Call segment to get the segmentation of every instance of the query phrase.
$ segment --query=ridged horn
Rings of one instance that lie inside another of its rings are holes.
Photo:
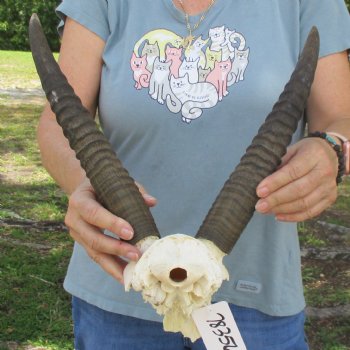
[[[125,219],[131,224],[134,230],[134,236],[130,243],[135,244],[142,239],[149,236],[160,236],[149,209],[133,180],[117,158],[109,142],[100,130],[87,109],[83,105],[57,64],[52,54],[37,15],[33,14],[30,20],[29,29],[29,38],[32,54],[43,89],[59,124],[62,128],[64,134],[90,180],[100,202],[112,213]]]
[[[254,213],[257,200],[256,189],[259,183],[267,176],[274,172],[280,163],[282,157],[286,152],[286,148],[290,144],[292,136],[296,129],[299,121],[303,115],[317,65],[319,50],[319,36],[317,28],[313,27],[310,32],[295,69],[277,102],[256,135],[235,169],[225,184],[212,206],[198,232],[196,237],[210,240],[225,253],[230,252]]]

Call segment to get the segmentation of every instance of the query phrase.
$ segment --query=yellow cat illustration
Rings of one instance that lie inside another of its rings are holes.
[[[208,68],[212,70],[214,69],[215,62],[221,62],[222,58],[222,54],[221,51],[214,51],[207,47],[206,52],[206,64],[205,68],[208,69]]]
[[[135,55],[139,57],[140,56],[139,49],[146,40],[150,45],[158,44],[160,56],[160,61],[165,60],[165,53],[166,45],[171,45],[174,47],[179,48],[183,43],[183,38],[171,31],[164,29],[157,29],[147,33],[135,44],[134,51]]]

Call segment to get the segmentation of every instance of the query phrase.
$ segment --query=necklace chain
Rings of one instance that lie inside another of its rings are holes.
[[[193,36],[193,33],[199,26],[202,23],[211,7],[212,7],[216,0],[211,0],[211,1],[207,8],[201,16],[197,23],[195,23],[192,28],[189,19],[189,14],[185,11],[183,0],[178,0],[185,15],[186,25],[186,27],[188,31],[188,35],[187,36],[183,38],[183,47],[188,48],[192,43],[195,38],[195,36]]]

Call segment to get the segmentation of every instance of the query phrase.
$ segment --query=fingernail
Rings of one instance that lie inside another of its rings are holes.
[[[125,257],[128,259],[133,261],[137,261],[139,257],[137,253],[133,252],[128,252]]]
[[[150,200],[151,201],[156,200],[156,198],[148,194],[144,194],[143,196],[145,200]]]
[[[122,238],[128,240],[132,238],[133,236],[133,231],[127,228],[124,228],[121,230]]]
[[[260,212],[264,212],[267,211],[268,207],[268,203],[265,201],[263,201],[259,200],[256,205],[255,208],[256,210]]]
[[[267,187],[266,186],[264,187],[258,188],[257,191],[257,195],[260,197],[266,197],[269,193],[269,191]]]

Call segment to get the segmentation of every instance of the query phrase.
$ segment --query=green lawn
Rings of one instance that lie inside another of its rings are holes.
[[[34,64],[32,60],[31,54],[27,52],[13,51],[0,51],[0,89],[9,88],[30,89],[39,88],[41,87],[40,82],[37,75]]]
[[[30,53],[0,51],[0,349],[9,349],[6,342],[16,342],[20,348],[30,345],[41,346],[47,349],[73,349],[70,309],[70,298],[63,290],[62,285],[72,246],[72,242],[67,232],[59,223],[63,222],[67,201],[65,196],[42,167],[37,147],[35,134],[39,116],[43,107],[44,99],[34,101],[15,98],[3,91],[7,89],[20,91],[40,87]],[[319,307],[341,305],[349,303],[350,297],[349,286],[350,272],[348,263],[328,261],[324,263],[317,261],[304,261],[303,266],[303,274],[308,305]],[[308,321],[307,331],[314,350],[343,350],[350,349],[350,319],[340,318],[335,320],[317,321]],[[338,202],[322,216],[322,220],[350,227],[350,180],[341,185]],[[311,223],[300,224],[300,238],[303,246],[324,248],[332,244],[327,235],[321,235]]]
[[[44,101],[34,104],[27,104],[25,100],[19,100],[3,92],[0,99],[0,218],[0,277],[0,349],[7,349],[6,342],[15,342],[21,347],[27,345],[42,346],[48,349],[73,349],[72,340],[72,327],[70,311],[70,297],[63,291],[62,284],[72,247],[72,243],[67,232],[57,222],[63,222],[67,200],[41,165],[35,136],[38,119],[42,110]],[[40,84],[30,54],[25,52],[14,52],[0,51],[0,89],[22,90],[28,88],[39,88]],[[42,226],[30,225],[29,220],[46,224]]]

